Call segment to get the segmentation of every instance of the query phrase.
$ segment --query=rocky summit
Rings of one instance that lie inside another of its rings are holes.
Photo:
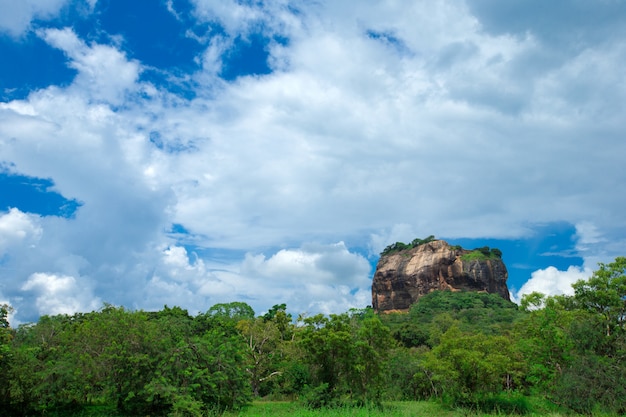
[[[436,290],[467,291],[478,291],[498,294],[507,300],[511,300],[506,282],[509,274],[500,256],[500,251],[487,248],[467,250],[457,246],[451,246],[444,240],[432,240],[407,249],[382,254],[377,266],[372,285],[372,307],[379,312],[404,312],[423,295]]]

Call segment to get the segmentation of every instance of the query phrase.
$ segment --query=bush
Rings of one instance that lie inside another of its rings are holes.
[[[488,413],[507,414],[521,414],[519,415],[527,414],[531,411],[531,407],[529,403],[528,398],[521,394],[513,392],[508,393],[504,392],[486,395],[478,398],[477,403],[477,407],[480,411]]]
[[[341,401],[329,387],[329,383],[322,383],[315,387],[306,387],[300,399],[306,407],[314,409],[327,408],[334,408],[341,405]]]
[[[495,259],[501,259],[502,255],[502,251],[496,248],[491,249],[487,246],[479,248],[476,248],[460,257],[464,261],[484,260]]]
[[[626,398],[626,368],[620,360],[589,354],[584,354],[575,357],[570,366],[564,370],[557,382],[553,395],[557,402],[581,414],[589,414],[598,410],[609,413],[626,413],[626,406],[623,399]]]

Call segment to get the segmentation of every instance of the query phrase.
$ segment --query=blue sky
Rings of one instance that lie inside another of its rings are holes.
[[[390,243],[433,235],[468,248],[490,246],[503,250],[513,299],[534,290],[555,294],[571,291],[571,282],[588,277],[597,264],[623,255],[626,241],[625,131],[626,2],[451,0],[404,3],[365,1],[355,10],[352,3],[341,1],[270,0],[261,2],[225,0],[0,0],[0,301],[15,307],[14,323],[36,320],[39,315],[93,310],[105,302],[148,310],[176,304],[197,313],[219,302],[246,301],[260,314],[283,301],[293,313],[341,312],[371,304],[370,282],[380,251]]]

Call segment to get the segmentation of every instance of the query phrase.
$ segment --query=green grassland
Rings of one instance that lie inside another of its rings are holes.
[[[270,402],[258,401],[241,411],[224,413],[222,417],[406,417],[429,416],[446,417],[501,416],[517,416],[521,414],[509,414],[502,412],[487,413],[473,411],[466,408],[451,408],[437,401],[413,401],[385,403],[382,409],[372,408],[357,408],[309,409],[297,403],[291,402]],[[528,417],[570,417],[579,415],[566,411],[557,411],[554,405],[538,401],[531,405],[534,410],[523,414]],[[617,414],[607,414],[598,412],[590,415],[594,417],[617,417]]]
[[[485,413],[463,408],[451,408],[437,401],[402,401],[385,403],[383,408],[349,407],[310,409],[297,402],[269,401],[256,401],[242,410],[234,411],[209,413],[206,417],[363,417],[417,417],[421,416],[454,417],[461,417],[520,416],[520,414],[512,414],[501,412]],[[117,412],[114,406],[93,406],[77,411],[58,411],[46,415],[52,417],[118,417],[122,415]],[[528,417],[574,417],[580,415],[566,411],[560,411],[548,403],[530,400],[533,410],[521,415]],[[618,417],[618,414],[608,414],[597,412],[589,415],[593,417]],[[178,414],[172,413],[171,417],[182,417],[186,414]]]

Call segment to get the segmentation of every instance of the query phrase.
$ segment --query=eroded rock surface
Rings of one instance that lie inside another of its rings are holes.
[[[377,266],[372,285],[372,305],[374,310],[382,312],[407,311],[421,296],[435,290],[470,291],[481,291],[498,294],[507,300],[511,300],[506,282],[508,277],[506,266],[500,258],[492,257],[482,259],[466,260],[462,259],[463,255],[468,255],[471,251],[451,246],[443,240],[435,240],[414,248],[381,256]]]

